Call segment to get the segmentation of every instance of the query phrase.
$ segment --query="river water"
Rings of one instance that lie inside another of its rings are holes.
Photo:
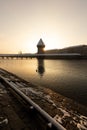
[[[76,101],[87,106],[87,60],[46,60],[28,59],[1,59],[0,62],[0,68],[6,69],[7,70],[17,75],[30,82],[39,86],[46,87],[51,89],[59,93]]]

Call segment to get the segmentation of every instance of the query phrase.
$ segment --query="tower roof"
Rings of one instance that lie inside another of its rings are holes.
[[[37,45],[37,47],[45,47],[45,45],[42,39],[40,39]]]

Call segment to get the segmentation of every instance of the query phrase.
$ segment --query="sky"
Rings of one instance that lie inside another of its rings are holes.
[[[45,44],[46,45],[45,50],[52,49],[57,49],[78,45],[83,45],[83,44],[87,45],[87,0],[0,0],[0,53],[18,53],[22,50],[22,53],[33,53],[37,52],[37,48],[36,46],[40,38],[42,38]]]

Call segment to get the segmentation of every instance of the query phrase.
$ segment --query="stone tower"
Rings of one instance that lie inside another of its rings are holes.
[[[40,39],[37,45],[38,51],[37,53],[40,54],[44,54],[44,50],[45,46],[44,41],[43,43],[42,39]]]

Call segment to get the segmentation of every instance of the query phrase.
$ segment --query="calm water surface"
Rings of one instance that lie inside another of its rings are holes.
[[[13,59],[15,60],[9,59],[10,60],[4,59],[6,60],[0,60],[0,67],[9,71],[16,74],[17,75],[23,78],[28,81],[43,87],[47,87],[50,88],[55,91],[65,96],[73,99],[83,104],[87,105],[87,60],[46,60],[28,59]]]

